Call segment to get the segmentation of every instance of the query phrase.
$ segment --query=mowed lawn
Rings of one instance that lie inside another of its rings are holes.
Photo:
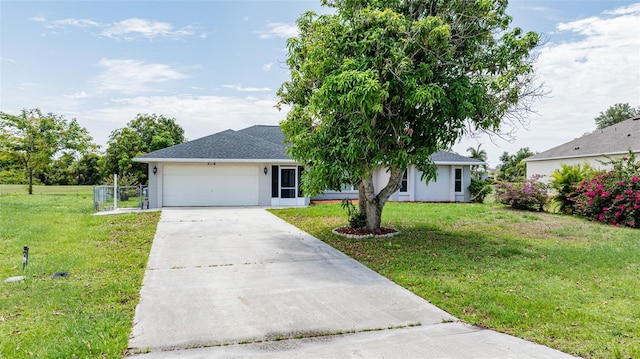
[[[26,195],[25,186],[0,185],[0,358],[121,358],[126,350],[148,255],[159,217],[159,212],[97,216],[93,216],[93,197],[91,187],[35,187],[33,196]],[[22,271],[22,253],[24,244],[30,247],[27,270]],[[5,278],[26,275],[26,281],[4,284]],[[52,278],[53,273],[63,271],[70,273],[67,278]]]
[[[640,230],[618,228],[592,223],[576,217],[517,211],[495,205],[456,204],[388,203],[383,212],[383,226],[398,228],[402,234],[392,238],[366,239],[348,239],[330,233],[333,228],[347,224],[347,218],[339,204],[311,206],[307,208],[272,210],[275,214],[340,250],[395,282],[466,322],[510,334],[586,358],[640,358]]]

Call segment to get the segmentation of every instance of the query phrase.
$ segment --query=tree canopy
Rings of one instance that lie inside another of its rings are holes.
[[[476,148],[472,147],[467,147],[467,152],[469,152],[471,158],[485,162],[485,164],[481,165],[482,169],[480,171],[478,168],[479,166],[472,166],[472,173],[479,179],[486,175],[487,171],[487,167],[486,163],[487,159],[487,152],[483,149],[481,149],[481,144],[478,144]]]
[[[108,142],[104,161],[105,171],[104,175],[108,176],[115,173],[121,177],[125,175],[134,176],[141,183],[145,183],[147,179],[147,165],[143,163],[138,163],[131,161],[136,157],[157,150],[179,144],[185,141],[183,128],[177,124],[175,118],[167,118],[163,115],[150,114],[138,114],[135,119],[129,122],[126,127],[112,131]]]
[[[497,167],[498,172],[496,177],[500,180],[508,182],[516,182],[523,181],[526,177],[526,164],[523,160],[528,157],[535,155],[527,146],[518,150],[515,154],[511,155],[507,152],[503,152],[500,158],[501,163]]]
[[[324,0],[321,4],[334,8],[335,13],[324,15],[307,12],[298,19],[299,36],[288,40],[288,65],[292,77],[279,88],[280,104],[292,107],[281,125],[287,140],[291,142],[289,155],[305,165],[302,187],[309,196],[328,190],[339,190],[344,183],[358,186],[360,213],[366,213],[368,231],[379,231],[383,206],[391,195],[399,189],[403,172],[410,164],[415,165],[429,179],[435,177],[435,168],[429,159],[431,154],[454,145],[463,134],[479,131],[499,131],[502,121],[517,118],[528,110],[528,103],[540,94],[534,78],[532,50],[539,44],[538,34],[508,27],[512,18],[506,14],[507,0],[466,1],[352,0]],[[374,188],[373,172],[381,168],[388,169],[389,181],[380,188]]]
[[[11,158],[22,167],[27,178],[29,195],[33,193],[33,183],[36,173],[45,169],[57,158],[68,160],[77,154],[85,152],[96,146],[91,143],[92,139],[89,135],[87,130],[79,125],[75,119],[68,121],[63,117],[50,113],[45,115],[38,109],[23,109],[19,115],[13,115],[2,112],[0,114],[0,157]]]
[[[640,115],[640,107],[636,108],[630,106],[629,103],[618,103],[609,107],[607,110],[600,112],[599,116],[594,118],[596,125],[596,129],[601,129],[631,118],[635,116]]]

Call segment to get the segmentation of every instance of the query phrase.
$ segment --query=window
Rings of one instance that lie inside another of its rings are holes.
[[[455,192],[457,193],[461,193],[463,185],[462,186],[463,181],[462,168],[455,168]]]
[[[281,168],[281,174],[280,178],[281,182],[280,192],[280,198],[296,198],[296,168]]]
[[[400,190],[398,191],[403,192],[408,192],[408,171],[406,168],[405,170],[402,177]]]

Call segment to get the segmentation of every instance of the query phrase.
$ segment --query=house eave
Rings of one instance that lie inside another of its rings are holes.
[[[586,154],[578,155],[574,155],[556,156],[552,157],[532,158],[526,158],[522,161],[526,162],[530,162],[543,161],[554,160],[573,159],[608,156],[623,155],[628,153],[628,149],[627,151],[621,151],[605,153]],[[640,149],[636,149],[631,151],[635,153],[640,153]]]
[[[225,163],[289,163],[293,164],[298,162],[291,159],[230,159],[226,158],[222,159],[210,158],[134,158],[133,161],[135,162],[148,163],[154,162],[169,163],[208,163],[210,162]]]
[[[486,165],[486,162],[466,162],[446,161],[434,161],[435,166],[436,165],[443,165],[462,166],[470,165],[473,166],[479,166]]]

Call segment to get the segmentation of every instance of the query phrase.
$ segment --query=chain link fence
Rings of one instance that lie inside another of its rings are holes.
[[[102,185],[100,186],[94,186],[93,190],[94,196],[94,209],[97,211],[110,211],[118,209],[149,209],[148,186],[138,185],[140,186],[118,186],[116,190],[113,185]],[[118,194],[114,196],[114,192]]]

